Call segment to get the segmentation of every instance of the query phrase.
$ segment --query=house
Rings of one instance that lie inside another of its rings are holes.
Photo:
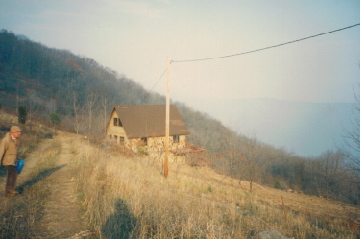
[[[116,143],[133,150],[134,152],[147,154],[159,158],[164,150],[165,134],[166,105],[119,105],[113,107],[107,127],[106,135],[108,139],[115,141]],[[178,109],[175,105],[170,105],[169,140],[169,151],[172,152],[179,152],[186,147],[186,135],[190,134],[190,133],[186,126]],[[174,158],[182,155],[178,153],[171,154]]]

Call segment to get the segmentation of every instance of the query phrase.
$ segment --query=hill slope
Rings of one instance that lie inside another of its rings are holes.
[[[50,113],[59,113],[62,119],[61,126],[74,131],[84,133],[91,137],[98,139],[104,136],[104,126],[107,122],[112,105],[165,104],[165,97],[155,93],[150,92],[132,80],[128,79],[90,59],[75,55],[65,50],[52,49],[30,40],[23,36],[19,36],[5,30],[0,32],[0,106],[15,115],[18,105],[25,105],[28,110],[28,119],[37,119],[48,123]],[[178,103],[179,108],[189,129],[198,133],[190,135],[190,141],[201,147],[205,147],[214,151],[219,151],[221,147],[216,142],[216,137],[210,137],[206,140],[202,140],[201,132],[205,132],[209,126],[222,129],[222,124],[203,113],[194,110],[182,104]]]
[[[72,238],[88,237],[125,238],[132,236],[145,238],[152,237],[177,238],[181,236],[227,238],[247,238],[257,235],[261,232],[275,230],[288,237],[301,238],[317,237],[330,238],[356,238],[360,208],[320,198],[277,190],[255,184],[252,192],[248,192],[249,182],[235,180],[218,174],[208,168],[190,167],[186,165],[171,164],[168,179],[164,180],[159,172],[161,165],[146,158],[129,158],[99,147],[91,145],[80,136],[61,132],[55,139],[45,141],[27,159],[27,166],[20,178],[19,184],[22,194],[12,199],[1,198],[2,210],[1,238],[6,238],[15,230],[18,234],[11,238],[21,238],[30,236]],[[44,211],[26,224],[24,220],[35,215],[28,215],[39,210]],[[16,221],[10,231],[4,229],[11,220]],[[77,218],[84,217],[81,224]],[[2,180],[0,187],[5,186]]]

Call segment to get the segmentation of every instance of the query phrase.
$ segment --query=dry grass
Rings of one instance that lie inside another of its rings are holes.
[[[0,213],[1,217],[0,226],[0,238],[31,238],[36,234],[37,228],[37,222],[42,216],[43,206],[49,195],[49,186],[42,179],[50,173],[55,163],[60,152],[60,145],[55,141],[48,144],[42,149],[43,155],[37,155],[36,160],[29,158],[26,163],[26,168],[19,177],[19,180],[17,189],[22,194],[20,197],[10,198],[1,197],[1,208]]]
[[[276,230],[286,237],[299,238],[357,238],[359,234],[347,226],[348,221],[341,217],[331,217],[310,211],[296,210],[290,205],[272,202],[263,198],[264,194],[251,193],[246,190],[245,182],[240,182],[217,175],[209,169],[204,169],[182,165],[171,165],[169,177],[165,179],[161,176],[162,166],[143,158],[115,156],[106,151],[95,149],[81,141],[75,141],[73,146],[79,159],[78,163],[79,171],[77,181],[80,198],[83,202],[84,213],[88,224],[96,231],[100,238],[250,238],[265,230]],[[301,197],[300,194],[293,197]]]
[[[360,208],[315,197],[290,193],[265,187],[255,184],[252,194],[248,190],[248,182],[234,180],[217,174],[208,168],[191,167],[186,165],[170,164],[169,178],[164,179],[162,175],[162,166],[145,158],[134,157],[129,154],[122,156],[112,151],[93,147],[80,137],[76,138],[72,137],[67,140],[73,141],[70,153],[75,157],[72,166],[77,167],[76,185],[86,224],[96,232],[98,238],[252,238],[260,232],[275,230],[289,238],[360,238],[359,229]],[[25,193],[10,200],[1,196],[0,206],[0,238],[35,238],[39,232],[38,222],[44,217],[43,212],[45,203],[49,198],[51,187],[45,179],[54,170],[61,153],[61,144],[57,139],[49,141],[37,149],[39,153],[26,159],[26,170],[19,176],[19,189]],[[23,134],[20,152],[26,156],[37,147],[38,140],[31,135]],[[9,124],[0,124],[1,127],[8,127],[15,119],[5,119],[0,114],[0,119]],[[37,127],[36,132],[44,136],[48,133]]]

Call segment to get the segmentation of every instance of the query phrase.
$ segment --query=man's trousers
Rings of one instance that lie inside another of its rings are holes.
[[[17,177],[17,174],[15,166],[11,165],[8,165],[7,168],[7,174],[6,189],[6,193],[15,193],[15,185]]]

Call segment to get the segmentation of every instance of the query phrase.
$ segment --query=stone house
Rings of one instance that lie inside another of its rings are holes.
[[[119,105],[113,107],[110,116],[107,127],[106,134],[107,139],[109,139],[132,150],[136,153],[140,153],[160,158],[164,150],[165,140],[165,129],[166,107],[165,105]],[[170,105],[169,140],[169,150],[171,154],[168,160],[184,161],[185,157],[183,152],[186,147],[186,135],[190,134],[190,133],[186,126],[178,109],[175,105]]]

